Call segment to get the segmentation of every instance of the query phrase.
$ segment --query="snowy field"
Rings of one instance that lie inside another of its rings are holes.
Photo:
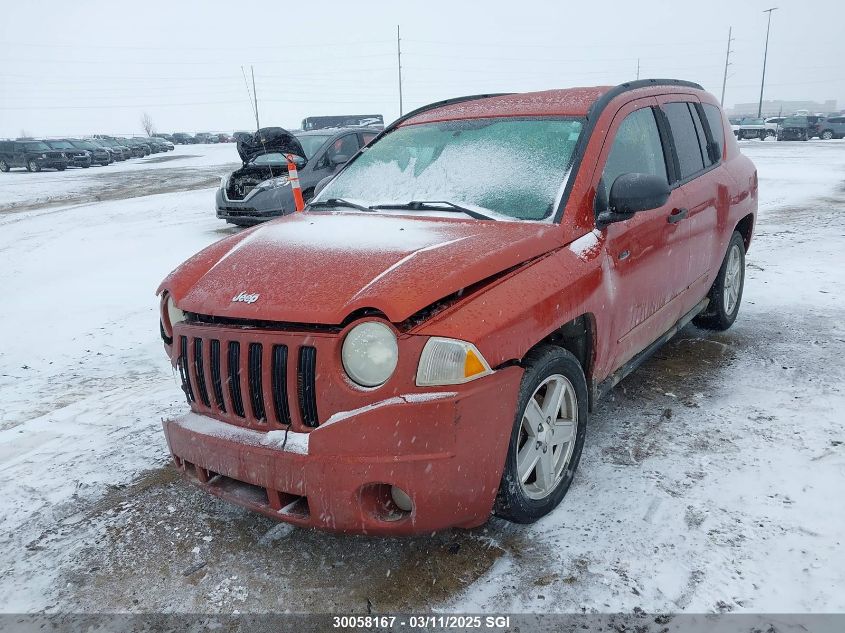
[[[234,231],[213,216],[215,178],[238,160],[233,145],[180,147],[172,154],[103,168],[57,172],[0,174],[0,333],[0,611],[330,611],[351,612],[413,610],[571,611],[808,612],[845,612],[845,392],[845,274],[845,142],[776,143],[750,141],[741,144],[760,169],[760,219],[748,258],[748,275],[740,317],[731,331],[715,334],[688,327],[601,403],[592,421],[579,471],[565,502],[551,515],[531,526],[514,526],[494,518],[483,528],[401,540],[336,536],[290,528],[211,498],[182,482],[170,467],[159,420],[186,410],[185,401],[159,341],[155,287],[169,271],[194,251]]]

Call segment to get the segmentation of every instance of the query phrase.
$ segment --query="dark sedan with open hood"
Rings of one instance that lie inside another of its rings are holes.
[[[222,180],[216,199],[217,217],[235,225],[247,226],[294,212],[295,204],[288,174],[286,154],[292,154],[296,163],[303,195],[306,202],[313,196],[315,186],[323,179],[332,175],[363,146],[378,134],[378,130],[367,128],[335,128],[294,134],[282,128],[272,127],[262,129],[247,138],[238,141],[237,148],[244,166]]]

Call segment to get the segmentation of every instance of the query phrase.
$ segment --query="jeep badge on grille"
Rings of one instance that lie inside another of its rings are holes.
[[[250,304],[254,303],[258,300],[260,295],[258,293],[254,293],[250,294],[243,291],[239,293],[239,294],[232,298],[232,302],[242,302]]]

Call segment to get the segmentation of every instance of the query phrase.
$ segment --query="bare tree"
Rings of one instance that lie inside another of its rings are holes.
[[[142,127],[145,132],[147,136],[152,136],[155,132],[155,127],[151,118],[148,113],[144,112],[141,118]]]

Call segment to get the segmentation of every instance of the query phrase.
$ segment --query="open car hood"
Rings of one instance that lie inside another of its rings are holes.
[[[158,290],[168,290],[181,310],[220,317],[286,322],[337,325],[352,313],[365,307],[380,311],[397,324],[439,300],[562,245],[559,225],[528,222],[497,222],[374,214],[305,212],[292,214],[217,242],[184,263],[167,277]]]
[[[262,154],[275,152],[290,153],[306,158],[305,153],[300,143],[292,133],[280,127],[269,127],[260,129],[250,137],[237,142],[237,150],[244,164]]]

